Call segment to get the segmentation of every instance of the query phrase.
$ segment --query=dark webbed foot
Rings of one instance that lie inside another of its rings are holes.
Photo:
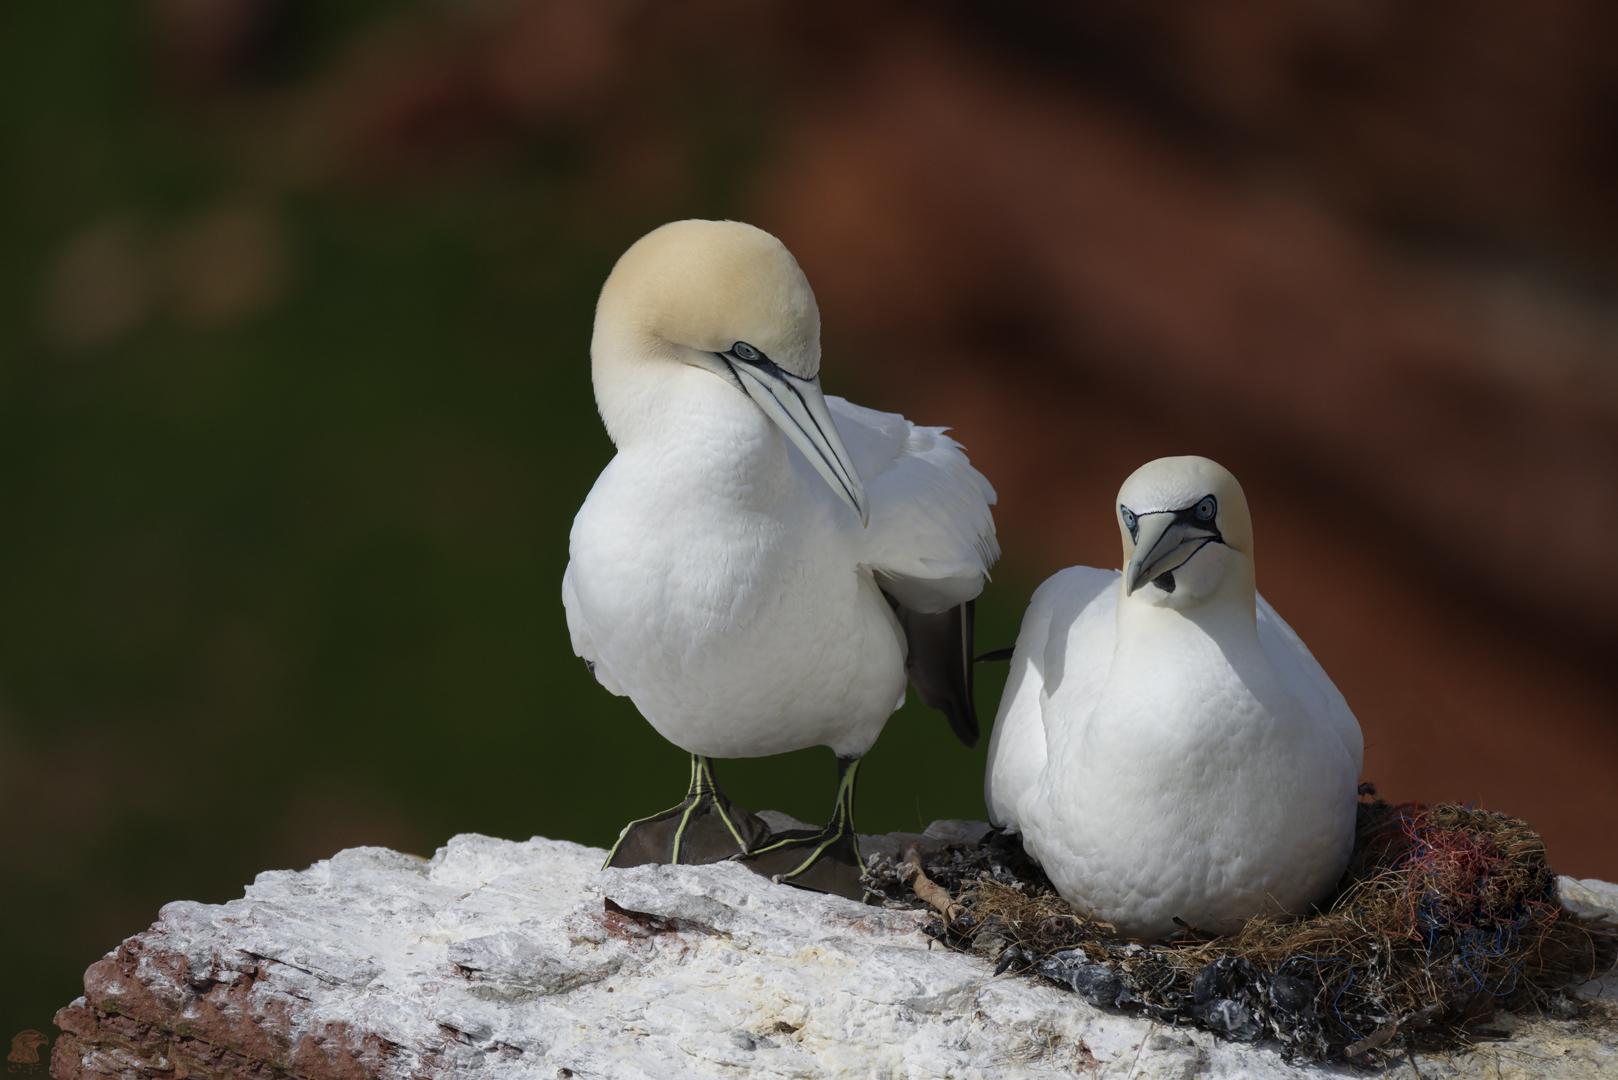
[[[653,816],[629,823],[612,849],[604,866],[621,868],[650,864],[701,864],[723,861],[761,847],[769,836],[769,829],[760,819],[732,803],[714,784],[712,759],[692,755],[692,779],[685,799],[678,805]]]
[[[866,892],[860,880],[865,870],[853,824],[853,797],[858,758],[839,758],[839,796],[831,821],[821,830],[793,830],[773,835],[740,860],[755,872],[779,882],[862,901]]]
[[[866,891],[861,883],[864,867],[853,831],[837,832],[829,826],[825,830],[814,831],[798,830],[774,835],[752,855],[742,857],[743,863],[758,873],[778,882],[858,900],[863,899]]]

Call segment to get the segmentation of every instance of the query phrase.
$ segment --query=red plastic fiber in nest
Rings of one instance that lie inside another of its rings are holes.
[[[1551,904],[1550,872],[1535,836],[1533,850],[1507,851],[1504,841],[1509,842],[1518,823],[1503,815],[1448,806],[1440,808],[1445,819],[1441,824],[1433,820],[1434,808],[1417,803],[1389,808],[1386,820],[1368,834],[1362,858],[1396,868],[1408,877],[1405,896],[1411,916],[1420,911],[1423,921],[1473,929],[1520,923],[1534,909]]]

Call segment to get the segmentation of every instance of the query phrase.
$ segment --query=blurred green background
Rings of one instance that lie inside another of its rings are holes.
[[[0,806],[0,971],[0,1028],[47,1030],[54,1010],[78,995],[83,968],[174,900],[228,901],[260,870],[303,866],[344,846],[375,842],[425,854],[459,831],[608,843],[623,822],[675,802],[684,782],[683,755],[590,678],[570,647],[558,593],[571,517],[613,450],[593,409],[587,353],[595,293],[622,248],[661,221],[690,216],[747,218],[750,175],[768,155],[771,101],[718,77],[683,84],[658,119],[679,162],[677,181],[622,198],[601,190],[598,146],[562,125],[442,170],[376,183],[336,183],[300,154],[297,116],[319,111],[302,87],[391,4],[287,5],[264,45],[225,72],[191,71],[164,51],[149,8],[35,0],[0,7]],[[914,827],[940,817],[980,817],[984,746],[965,752],[939,717],[913,702],[894,718],[862,773],[861,827],[870,832]],[[835,788],[830,751],[721,765],[721,780],[741,804],[822,820]],[[1028,591],[1011,566],[980,604],[980,644],[1010,644]],[[827,389],[878,406],[845,371],[831,327]],[[1004,675],[1003,664],[979,682],[986,730]]]

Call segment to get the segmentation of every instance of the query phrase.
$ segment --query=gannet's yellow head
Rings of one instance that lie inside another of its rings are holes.
[[[597,306],[596,335],[624,330],[643,338],[647,344],[662,343],[707,354],[723,354],[739,341],[751,345],[784,370],[801,379],[816,378],[820,362],[820,316],[813,293],[794,257],[776,237],[750,225],[732,221],[685,220],[661,226],[637,241],[620,258],[604,286]]]
[[[1252,607],[1254,600],[1253,534],[1248,504],[1240,484],[1229,471],[1205,457],[1187,456],[1156,459],[1137,469],[1120,487],[1115,508],[1122,540],[1124,567],[1122,587],[1125,596],[1155,605],[1184,609],[1197,606],[1215,597],[1229,597]]]
[[[591,348],[593,378],[598,406],[615,443],[632,434],[636,416],[657,405],[654,374],[662,363],[679,363],[709,371],[749,396],[783,431],[844,501],[868,522],[869,510],[862,484],[827,408],[818,381],[820,319],[814,295],[795,259],[777,238],[750,225],[731,221],[685,220],[664,225],[641,238],[622,255],[604,285],[598,304]]]

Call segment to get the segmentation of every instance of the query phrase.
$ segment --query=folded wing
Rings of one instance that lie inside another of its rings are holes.
[[[971,465],[961,447],[940,428],[920,427],[895,414],[877,412],[829,395],[826,401],[865,487],[871,509],[871,520],[859,539],[861,563],[871,569],[885,592],[913,611],[935,615],[978,596],[999,553],[991,509],[997,498],[988,481]]]
[[[957,737],[969,747],[977,743],[979,728],[973,698],[973,601],[980,592],[999,553],[990,506],[995,502],[994,490],[942,428],[918,427],[899,415],[863,408],[835,396],[826,401],[863,483],[871,509],[870,521],[857,538],[861,566],[868,568],[893,607],[907,642],[906,672],[924,703],[944,713]]]
[[[1356,777],[1363,768],[1364,745],[1362,732],[1344,697],[1300,638],[1260,594],[1256,603],[1259,640],[1267,659],[1289,690],[1307,705],[1325,713],[1354,762]]]
[[[1083,620],[1085,610],[1115,582],[1118,573],[1080,566],[1068,568],[1047,579],[1035,592],[1026,611],[1013,652],[1010,670],[992,732],[985,781],[985,799],[991,822],[1014,832],[1022,828],[1019,801],[1033,790],[1048,757],[1044,714],[1054,682],[1059,688],[1068,660],[1070,632],[1074,624]],[[1112,652],[1110,638],[1100,642],[1085,642],[1076,655],[1080,661],[1096,660],[1104,666]],[[1108,629],[1114,620],[1106,617],[1099,621]]]
[[[625,696],[626,692],[599,661],[599,656],[583,618],[572,574],[571,561],[563,574],[562,596],[572,644],[576,654],[584,660],[591,673],[601,685],[615,695]]]

